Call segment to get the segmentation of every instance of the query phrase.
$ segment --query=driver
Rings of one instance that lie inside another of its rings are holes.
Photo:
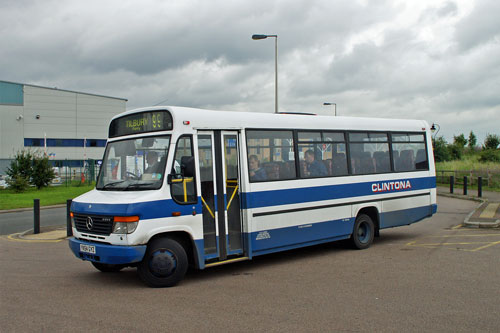
[[[146,158],[147,164],[147,168],[145,169],[145,173],[159,173],[160,171],[160,164],[158,161],[158,153],[154,151],[149,151],[147,154]]]

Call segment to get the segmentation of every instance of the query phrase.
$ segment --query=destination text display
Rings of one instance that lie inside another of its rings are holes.
[[[127,135],[148,132],[163,131],[172,129],[172,117],[168,111],[149,111],[119,118],[112,121],[110,126],[109,135],[110,138]]]

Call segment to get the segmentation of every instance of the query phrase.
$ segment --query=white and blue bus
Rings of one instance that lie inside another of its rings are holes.
[[[355,249],[367,249],[382,229],[411,224],[433,215],[437,210],[434,160],[429,126],[426,121],[323,116],[299,114],[275,114],[215,111],[176,107],[154,107],[128,111],[113,118],[110,124],[108,141],[95,189],[75,199],[71,207],[74,237],[69,240],[70,248],[78,258],[89,261],[100,271],[118,271],[127,266],[137,267],[140,278],[147,284],[154,287],[173,286],[182,279],[189,265],[199,269],[232,262],[251,259],[255,256],[333,241],[348,239]]]

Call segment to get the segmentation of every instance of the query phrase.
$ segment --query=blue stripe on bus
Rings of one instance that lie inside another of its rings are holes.
[[[355,216],[353,218],[314,223],[276,229],[266,230],[251,233],[251,244],[253,256],[297,248],[344,239],[350,238],[354,228]],[[384,213],[380,214],[381,229],[404,225],[408,225],[419,221],[434,214],[437,209],[437,204],[419,207]]]
[[[168,198],[168,200],[163,200],[125,204],[104,204],[92,203],[72,202],[71,210],[76,213],[96,215],[129,216],[138,216],[142,219],[152,219],[166,217],[171,217],[172,212],[179,212],[183,215],[192,215],[194,206],[196,214],[202,214],[202,209],[201,200],[198,200],[198,204],[180,205]]]
[[[384,193],[399,193],[417,190],[436,188],[436,177],[424,177],[422,178],[413,178],[393,180],[375,181],[335,185],[277,190],[244,193],[241,198],[242,208],[245,209],[257,208],[318,201],[356,197],[360,196],[377,195]],[[382,192],[374,192],[372,189],[373,184],[397,182],[406,182],[410,180],[411,188],[407,188],[395,190],[389,190]]]
[[[357,197],[385,193],[396,193],[435,188],[435,177],[418,178],[382,181],[311,187],[280,190],[273,190],[257,192],[250,192],[242,193],[240,197],[242,209],[257,208],[318,201]],[[173,211],[181,212],[181,215],[189,215],[193,213],[193,206],[197,214],[202,214],[202,208],[201,199],[198,197],[198,203],[187,205],[180,205],[171,199],[125,204],[118,204],[114,203],[106,204],[73,202],[71,208],[73,212],[78,213],[98,215],[132,216],[136,215],[143,219],[150,219],[166,217],[170,217]],[[382,192],[372,192],[372,185],[379,183],[399,182],[402,181],[410,181],[411,188],[402,189]]]
[[[312,223],[295,226],[276,229],[266,230],[251,233],[251,238],[252,254],[256,255],[273,252],[273,249],[280,250],[288,246],[298,247],[322,243],[344,238],[349,238],[353,230],[354,218],[347,219],[343,219]]]

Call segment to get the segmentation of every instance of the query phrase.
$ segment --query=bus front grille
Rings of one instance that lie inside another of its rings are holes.
[[[102,235],[108,235],[112,232],[113,226],[113,217],[109,216],[86,215],[82,214],[74,214],[74,221],[76,229],[80,232]]]

